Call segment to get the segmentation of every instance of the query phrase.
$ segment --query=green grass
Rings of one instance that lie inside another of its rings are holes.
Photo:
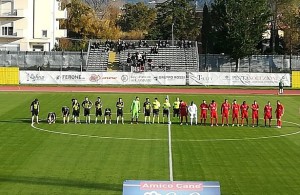
[[[122,182],[127,179],[146,180],[169,180],[168,137],[167,125],[159,124],[150,125],[138,124],[130,125],[128,121],[130,117],[127,113],[125,117],[126,125],[80,124],[61,124],[61,117],[54,125],[49,125],[44,122],[36,126],[42,129],[65,133],[87,135],[85,137],[56,134],[37,130],[30,126],[30,118],[29,105],[36,96],[40,101],[41,105],[40,118],[45,119],[48,112],[53,111],[60,115],[61,106],[66,105],[70,106],[71,100],[75,96],[81,102],[86,95],[93,101],[100,95],[104,102],[104,107],[114,107],[118,97],[123,97],[125,104],[125,112],[129,113],[129,106],[135,95],[131,94],[65,93],[55,93],[1,92],[0,100],[0,194],[122,194]],[[220,181],[222,194],[297,194],[300,190],[300,133],[291,136],[263,139],[256,138],[282,135],[299,131],[299,126],[285,122],[282,129],[271,128],[227,127],[178,126],[175,119],[172,125],[172,142],[174,173],[174,180],[186,180],[201,181],[206,180]],[[189,101],[194,100],[198,105],[204,98],[208,101],[215,99],[220,105],[225,97],[231,101],[234,97],[240,102],[247,99],[249,105],[255,99],[259,102],[261,109],[269,99],[274,107],[279,97],[286,109],[284,120],[299,124],[299,108],[300,96],[242,96],[220,95],[180,95],[180,98]],[[120,138],[155,139],[146,141],[138,140],[101,139],[102,136]],[[157,97],[162,101],[165,95],[145,94],[140,94],[142,103],[146,96],[152,98]],[[175,99],[176,95],[171,95],[171,101]],[[241,139],[228,141],[222,139]],[[260,120],[261,126],[264,121]]]

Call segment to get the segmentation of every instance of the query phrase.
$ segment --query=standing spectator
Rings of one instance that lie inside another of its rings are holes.
[[[218,123],[217,108],[217,104],[213,99],[212,101],[209,105],[210,114],[211,120],[211,126],[214,126],[214,123],[216,127],[217,125],[218,127]],[[215,124],[213,121],[213,120],[215,120]]]
[[[284,114],[284,107],[278,99],[277,101],[277,107],[275,112],[276,114],[277,124],[277,128],[281,128],[282,126],[282,117]]]
[[[236,100],[234,99],[232,106],[232,126],[235,126],[234,122],[235,123],[236,120],[236,125],[239,126],[239,115],[240,107]]]
[[[256,122],[256,126],[258,127],[259,114],[258,115],[259,106],[256,100],[254,100],[254,104],[253,102],[251,109],[252,107],[252,127],[254,127],[254,123]]]
[[[229,126],[229,117],[230,105],[227,99],[226,98],[224,102],[221,106],[221,110],[222,122],[222,126],[224,126],[224,117],[226,120],[226,125]]]
[[[202,104],[200,106],[201,113],[200,116],[200,121],[201,119],[200,125],[204,124],[204,126],[206,126],[207,112],[209,107],[206,103],[206,100],[203,100]]]
[[[283,90],[284,84],[282,78],[279,83],[279,94],[283,94]]]
[[[240,106],[241,114],[241,126],[245,125],[244,124],[244,119],[246,119],[247,126],[249,125],[248,122],[248,113],[249,107],[246,102],[247,101],[243,101],[242,105]]]
[[[270,102],[269,100],[266,106],[265,104],[264,110],[264,114],[265,128],[267,125],[267,121],[268,119],[268,123],[269,127],[271,127],[272,113],[272,107]]]
[[[39,102],[37,98],[35,98],[33,102],[31,104],[30,108],[32,115],[32,117],[31,122],[33,126],[34,123],[34,118],[36,118],[36,123],[39,124],[39,114],[40,106]]]

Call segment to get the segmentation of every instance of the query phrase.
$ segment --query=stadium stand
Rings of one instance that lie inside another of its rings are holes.
[[[109,45],[98,40],[90,40],[89,46],[87,66],[87,71],[107,71],[108,58],[109,56],[108,51],[116,52],[114,55],[117,62],[119,62],[119,70],[123,71],[126,70],[130,70],[130,66],[142,66],[144,67],[138,70],[148,71],[199,71],[199,66],[198,49],[196,43],[189,42],[189,47],[172,46],[166,45],[167,41],[163,42],[165,44],[159,44],[159,46],[157,41],[118,41],[113,44],[110,41]],[[141,65],[140,62],[142,61],[137,59],[139,55],[143,55],[143,62]],[[136,56],[136,59],[132,58],[129,63],[128,59],[129,56]],[[160,43],[163,41],[158,41]]]
[[[127,61],[128,53],[132,54],[137,53],[146,54],[146,59],[151,59],[152,63],[151,64],[147,62],[145,65],[145,70],[148,71],[198,71],[198,67],[197,52],[195,47],[188,48],[170,47],[160,48],[158,49],[158,53],[152,53],[150,52],[150,48],[146,48],[140,47],[142,48],[130,49],[120,53],[120,59],[121,65],[127,65]]]
[[[99,43],[92,42],[90,41],[89,45],[87,61],[87,66],[86,71],[93,72],[105,72],[107,71],[108,57],[109,56],[104,45],[102,45]]]

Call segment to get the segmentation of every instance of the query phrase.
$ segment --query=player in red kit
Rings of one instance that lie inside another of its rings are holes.
[[[245,125],[244,124],[244,119],[246,119],[247,127],[248,125],[248,111],[249,107],[246,103],[246,101],[243,101],[242,105],[240,106],[241,114],[241,126]]]
[[[270,101],[269,100],[266,106],[265,104],[264,110],[264,114],[265,126],[266,128],[267,122],[268,119],[269,123],[269,127],[271,127],[272,113],[272,109]]]
[[[211,126],[212,126],[214,125],[213,120],[214,118],[215,120],[215,126],[218,126],[218,122],[217,109],[217,105],[215,101],[213,99],[212,101],[209,105],[210,114],[211,120]]]
[[[252,111],[252,127],[254,127],[254,123],[256,122],[256,126],[258,127],[258,122],[259,116],[258,114],[259,106],[258,104],[255,99],[254,102],[251,107]]]
[[[281,128],[282,124],[282,119],[281,119],[284,113],[284,107],[278,99],[277,102],[277,107],[275,113],[276,113],[277,125],[278,128]]]
[[[200,106],[200,111],[201,111],[200,115],[200,119],[201,121],[200,125],[202,124],[206,125],[207,113],[208,107],[209,107],[206,102],[206,100],[203,100],[203,102]]]
[[[229,104],[227,99],[226,98],[224,102],[221,106],[221,110],[222,120],[222,126],[224,126],[224,118],[226,119],[226,123],[227,127],[229,124],[228,117],[229,119],[230,104]]]
[[[182,125],[183,119],[183,117],[185,117],[186,125],[188,125],[188,121],[187,116],[188,115],[187,110],[187,104],[182,100],[180,100],[179,111],[180,109],[180,118],[181,122],[180,125]]]
[[[234,100],[232,106],[232,125],[233,127],[236,120],[236,125],[239,126],[238,119],[239,121],[239,112],[240,108],[239,103],[238,105],[235,99]]]

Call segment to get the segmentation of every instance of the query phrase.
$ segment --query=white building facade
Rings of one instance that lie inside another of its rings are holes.
[[[66,9],[62,10],[60,0],[0,0],[0,50],[13,51],[51,51],[54,47],[58,40],[58,38],[67,37],[67,29],[59,29],[59,19],[67,19],[67,13]]]

